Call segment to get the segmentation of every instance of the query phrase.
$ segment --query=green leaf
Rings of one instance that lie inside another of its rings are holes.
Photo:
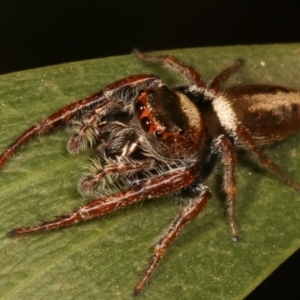
[[[15,239],[7,237],[7,231],[15,227],[37,224],[38,220],[49,220],[54,216],[61,215],[81,205],[83,200],[77,192],[76,183],[92,155],[91,151],[73,157],[68,153],[65,146],[69,135],[68,130],[61,130],[35,139],[16,154],[0,172],[0,290],[3,299],[131,299],[132,289],[143,273],[145,264],[152,251],[154,239],[159,236],[183,207],[177,203],[162,199],[145,201],[142,206],[135,206],[100,219],[53,232]],[[222,183],[221,175],[210,183],[214,196],[203,213],[187,225],[170,249],[140,296],[141,299],[242,299],[300,246],[300,197],[296,192],[286,186],[270,172],[260,169],[248,156],[241,154],[237,173],[238,193],[236,216],[242,239],[238,244],[231,241],[224,212],[224,194],[220,192]],[[159,74],[171,85],[182,81],[178,76],[157,66],[145,65],[131,56],[124,56],[66,64],[0,76],[0,153],[28,127],[67,104],[91,94],[117,79],[134,74],[147,73]],[[277,84],[299,88],[300,49],[299,45],[247,46],[178,50],[170,52],[197,69],[208,80],[238,58],[245,58],[246,66],[232,78],[231,83],[246,83],[253,82]],[[293,177],[300,179],[300,162],[299,143],[300,135],[296,134],[287,141],[267,150],[269,156]]]

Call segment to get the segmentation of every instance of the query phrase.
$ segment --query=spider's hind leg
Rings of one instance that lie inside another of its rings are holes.
[[[152,63],[158,63],[171,69],[181,74],[188,80],[194,84],[199,88],[203,88],[204,89],[206,88],[206,84],[201,75],[192,67],[185,64],[172,55],[167,55],[157,56],[145,55],[141,52],[140,51],[135,49],[133,53],[136,57],[147,62]]]
[[[242,126],[238,126],[236,133],[237,136],[242,143],[244,148],[248,151],[260,162],[262,166],[270,170],[275,174],[287,185],[299,192],[300,192],[300,183],[294,181],[278,166],[260,149],[257,147],[255,142],[253,138],[249,132],[244,128]]]
[[[209,90],[210,90],[214,93],[220,92],[219,91],[220,89],[222,84],[227,80],[244,65],[244,61],[241,59],[239,59],[235,61],[234,64],[225,69],[213,79],[209,85]]]

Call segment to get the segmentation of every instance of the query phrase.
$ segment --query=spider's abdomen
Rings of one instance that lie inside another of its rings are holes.
[[[296,131],[300,128],[300,92],[286,87],[265,85],[246,85],[228,88],[222,95],[230,104],[235,114],[236,121],[245,127],[256,141],[258,145],[266,145],[276,141],[279,141],[284,139]]]

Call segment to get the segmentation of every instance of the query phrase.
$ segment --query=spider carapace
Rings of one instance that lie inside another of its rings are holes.
[[[160,238],[155,246],[152,257],[145,272],[134,289],[134,295],[138,294],[148,280],[167,250],[184,226],[201,212],[211,195],[205,180],[222,164],[224,168],[224,190],[227,195],[227,216],[232,239],[238,241],[238,230],[235,223],[234,211],[236,199],[236,149],[242,149],[248,151],[265,167],[271,170],[285,183],[296,190],[300,190],[300,185],[292,180],[264,154],[262,147],[284,139],[300,128],[300,91],[280,86],[254,84],[248,85],[238,85],[221,90],[221,86],[244,62],[239,60],[216,76],[210,83],[206,84],[198,72],[172,56],[147,56],[136,50],[135,56],[147,62],[161,64],[181,74],[190,83],[184,87],[168,88],[160,77],[152,75],[136,75],[118,81],[107,86],[98,93],[65,107],[25,131],[0,157],[0,169],[15,151],[32,137],[46,132],[64,124],[72,124],[73,134],[68,143],[68,152],[75,154],[89,146],[95,147],[95,158],[92,171],[79,181],[78,190],[85,195],[97,191],[98,198],[82,206],[68,215],[31,227],[17,228],[10,231],[10,236],[18,236],[55,229],[89,219],[99,217],[139,201],[165,195],[188,199],[187,204],[173,221],[169,228]]]

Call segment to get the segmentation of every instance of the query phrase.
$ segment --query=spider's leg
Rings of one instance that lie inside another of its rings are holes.
[[[180,231],[183,229],[184,225],[196,217],[203,209],[211,196],[211,194],[207,186],[202,186],[202,190],[198,198],[182,210],[177,217],[173,222],[167,231],[160,239],[154,248],[154,254],[148,265],[148,266],[143,276],[134,289],[133,294],[136,295],[139,293],[154,271],[167,250],[172,243],[176,238]]]
[[[175,57],[171,55],[153,56],[148,55],[144,55],[143,53],[138,50],[134,49],[133,53],[136,57],[150,63],[158,63],[164,66],[168,67],[177,72],[181,74],[188,80],[194,84],[198,86],[197,87],[205,89],[206,88],[206,84],[202,77],[193,67],[185,65],[185,64],[180,61]]]
[[[88,194],[99,184],[102,179],[104,184],[103,189],[105,188],[105,182],[106,184],[105,178],[107,175],[120,174],[127,172],[132,174],[133,173],[144,170],[147,171],[155,165],[155,160],[151,159],[145,159],[141,161],[118,162],[109,164],[102,168],[100,163],[97,161],[95,162],[93,167],[94,171],[92,174],[86,176],[79,181],[78,185],[78,189],[80,194],[84,195]]]
[[[233,241],[238,241],[238,231],[235,223],[234,210],[235,210],[236,194],[237,189],[236,185],[236,181],[235,172],[237,161],[235,151],[233,146],[230,140],[223,134],[219,139],[219,146],[222,154],[221,161],[225,168],[224,177],[224,190],[227,195],[227,216],[230,228]]]
[[[92,95],[75,103],[68,105],[54,113],[37,124],[29,128],[6,149],[0,156],[0,169],[4,166],[6,162],[16,151],[20,147],[30,140],[34,136],[45,133],[54,128],[67,123],[73,119],[74,119],[84,112],[84,111],[104,106],[109,102],[112,101],[120,100],[120,95],[130,88],[134,89],[135,93],[148,87],[153,87],[161,85],[162,83],[161,79],[153,75],[138,75],[136,76],[132,76],[118,81],[107,86],[99,92]]]
[[[140,201],[144,199],[154,198],[169,194],[189,185],[194,181],[197,170],[193,166],[183,169],[176,169],[163,175],[135,182],[133,187],[121,192],[95,200],[81,207],[68,215],[56,218],[52,221],[46,222],[36,226],[20,228],[16,228],[10,231],[10,236],[18,236],[51,230],[70,225],[86,220],[96,218],[105,215],[129,205]]]
[[[235,132],[237,136],[242,143],[244,148],[252,154],[262,165],[264,167],[271,170],[274,173],[287,185],[291,187],[297,191],[300,191],[300,184],[294,181],[279,168],[276,164],[272,162],[268,156],[260,149],[256,146],[255,142],[250,133],[244,128],[240,125]]]
[[[229,67],[224,70],[214,78],[211,82],[208,87],[209,90],[216,94],[218,92],[219,92],[221,85],[233,75],[239,68],[243,66],[244,62],[242,59],[238,59],[233,65]]]

